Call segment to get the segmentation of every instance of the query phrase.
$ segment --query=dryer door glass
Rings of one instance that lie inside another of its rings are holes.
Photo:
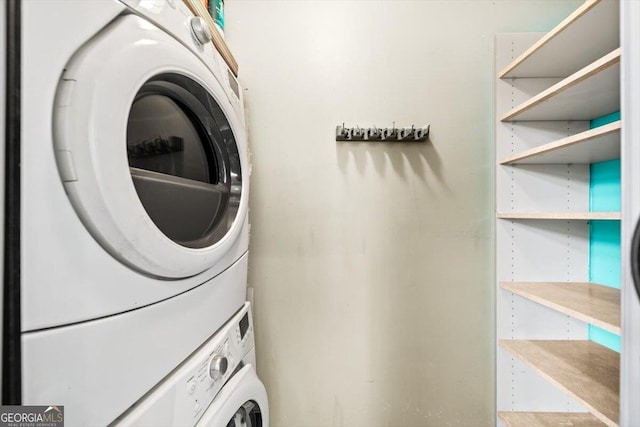
[[[259,407],[256,403],[252,401],[247,401],[243,406],[238,409],[231,420],[227,423],[226,427],[262,427],[262,415]]]
[[[224,237],[231,227],[238,211],[242,187],[239,153],[230,124],[216,100],[199,84],[187,77],[176,74],[164,74],[155,77],[146,82],[136,96],[130,110],[127,128],[127,153],[132,179],[139,198],[146,211],[156,226],[168,237],[177,243],[187,247],[200,248],[211,246]]]

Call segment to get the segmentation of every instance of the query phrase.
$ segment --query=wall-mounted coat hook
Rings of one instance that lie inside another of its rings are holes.
[[[395,122],[392,128],[379,128],[375,127],[369,128],[361,128],[357,125],[354,129],[345,127],[344,124],[336,126],[336,141],[344,141],[348,142],[367,141],[400,142],[419,142],[426,141],[429,135],[430,125],[417,128],[413,124],[411,127],[399,128],[395,128]]]

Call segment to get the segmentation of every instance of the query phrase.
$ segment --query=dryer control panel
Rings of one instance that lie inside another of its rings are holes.
[[[248,301],[227,323],[151,391],[114,422],[114,425],[128,426],[141,425],[195,425],[203,414],[205,409],[211,404],[222,387],[244,364],[243,358],[254,348],[253,323]]]
[[[205,65],[209,68],[224,90],[231,105],[244,125],[244,103],[242,90],[235,76],[230,70],[222,56],[209,41],[211,36],[205,23],[201,22],[202,18],[195,17],[182,0],[152,0],[143,2],[139,0],[120,0],[125,4],[135,13],[152,22],[160,28],[171,34],[202,60]]]

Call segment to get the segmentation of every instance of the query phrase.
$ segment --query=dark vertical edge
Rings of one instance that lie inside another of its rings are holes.
[[[2,404],[21,405],[21,322],[20,309],[21,305],[20,284],[20,210],[21,112],[21,0],[6,0],[6,55],[5,144],[5,190],[4,255],[3,344],[2,373]]]

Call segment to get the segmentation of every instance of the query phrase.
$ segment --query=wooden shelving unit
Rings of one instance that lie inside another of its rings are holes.
[[[609,287],[591,283],[541,282],[500,282],[500,288],[513,293],[585,322],[590,323],[616,334],[620,334],[620,290]]]
[[[582,120],[589,120],[618,110],[620,103],[620,47],[592,63],[563,80],[514,108],[500,117],[501,121]]]
[[[617,121],[612,123],[563,138],[547,144],[527,150],[506,158],[499,162],[503,165],[522,164],[563,164],[574,163],[587,164],[620,158],[620,144],[621,122]]]
[[[620,220],[621,217],[620,212],[500,212],[496,214],[498,219],[525,220],[607,220]]]
[[[586,2],[552,30],[546,34],[502,70],[499,74],[499,78],[528,77],[565,77],[598,59],[620,46],[618,17],[619,13],[619,2],[608,0],[591,0]],[[597,37],[592,36],[597,33]]]
[[[498,415],[504,422],[507,427],[556,427],[560,426],[573,427],[606,427],[607,425],[590,413],[568,413],[546,412],[499,412]]]
[[[608,426],[617,426],[619,418],[619,354],[615,352],[590,341],[550,341],[500,340],[499,344],[516,357],[532,368],[546,379],[576,399],[594,415]]]
[[[619,0],[588,0],[546,35],[518,33],[496,36],[496,98],[496,215],[497,333],[499,350],[497,354],[497,409],[499,426],[616,426],[619,422],[620,354],[587,339],[600,339],[591,332],[600,328],[617,335],[621,332],[620,290],[589,282],[591,271],[593,230],[615,230],[614,226],[589,221],[622,221],[620,212],[591,212],[592,171],[591,164],[621,158],[622,122],[618,121],[592,129],[592,121],[620,110],[620,66],[621,60],[619,14]],[[529,367],[525,370],[515,359]]]

